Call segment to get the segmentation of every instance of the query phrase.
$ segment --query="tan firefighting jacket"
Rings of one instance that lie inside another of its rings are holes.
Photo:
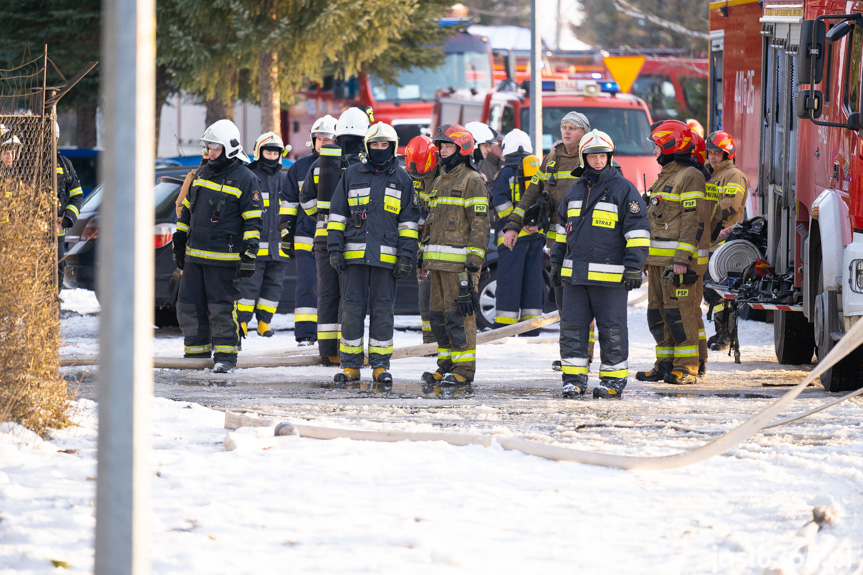
[[[723,229],[742,221],[744,216],[744,207],[748,192],[748,180],[741,170],[734,165],[733,160],[729,159],[717,164],[711,177],[707,184],[707,194],[717,200],[713,208],[708,229],[711,235],[711,240],[715,240],[717,234]]]
[[[421,247],[424,269],[457,272],[463,271],[466,266],[481,268],[489,240],[488,199],[486,185],[481,176],[474,170],[463,163],[449,173],[442,172],[434,181],[428,194],[429,212],[424,225]]]
[[[548,246],[553,245],[557,233],[565,233],[558,216],[558,209],[561,201],[570,187],[578,178],[570,173],[581,164],[576,150],[574,154],[568,154],[562,141],[543,160],[538,171],[533,177],[527,189],[510,216],[504,230],[522,231],[522,218],[526,210],[535,204],[544,191],[548,191],[551,201],[549,217],[550,225],[548,232]]]
[[[665,165],[650,190],[648,213],[651,225],[650,244],[647,265],[664,266],[675,263],[687,266],[697,272],[699,267],[698,250],[705,232],[705,224],[707,220],[705,196],[705,179],[700,170],[691,166],[684,166],[676,162],[672,162]],[[706,265],[707,252],[702,256]]]

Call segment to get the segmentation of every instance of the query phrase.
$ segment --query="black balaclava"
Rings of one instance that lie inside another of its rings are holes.
[[[234,158],[228,158],[226,154],[226,150],[223,146],[222,152],[219,157],[214,160],[208,160],[209,165],[217,172],[221,172],[230,165],[232,164]]]
[[[590,165],[585,158],[585,164],[583,172],[580,178],[585,180],[589,186],[593,186],[598,180],[601,174],[612,165],[611,160],[611,154],[607,154],[607,162],[602,170],[597,170],[590,166]]]
[[[374,167],[379,169],[385,167],[388,162],[394,157],[395,146],[394,142],[387,142],[389,146],[385,149],[376,149],[369,147],[367,156],[368,160]]]
[[[342,135],[337,137],[336,142],[341,149],[343,155],[358,155],[364,152],[364,139],[362,136],[348,135]]]
[[[274,146],[263,146],[261,149],[261,153],[258,162],[261,169],[267,174],[272,175],[281,168],[281,148]],[[263,151],[274,151],[279,153],[279,157],[273,160],[266,159],[263,155]]]
[[[674,161],[674,155],[670,154],[666,154],[662,153],[656,159],[659,164],[664,167],[665,166],[673,161]]]
[[[464,162],[469,161],[469,156],[463,156],[457,152],[456,152],[451,155],[445,158],[441,157],[440,164],[445,172],[448,173],[452,171]]]

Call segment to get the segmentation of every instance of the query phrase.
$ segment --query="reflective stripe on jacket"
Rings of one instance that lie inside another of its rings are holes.
[[[699,169],[672,161],[664,166],[657,179],[651,187],[648,214],[651,224],[651,238],[647,264],[658,266],[666,266],[673,263],[690,266],[694,269],[698,262],[698,247],[706,227],[705,179],[702,173]]]

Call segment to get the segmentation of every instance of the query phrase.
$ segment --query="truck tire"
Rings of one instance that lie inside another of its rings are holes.
[[[863,387],[863,346],[860,346],[825,372],[820,377],[822,385],[827,392],[841,392],[855,390]],[[822,319],[815,323],[815,328],[820,322],[823,333],[815,333],[816,350],[819,361],[825,357],[831,351],[835,344],[834,340],[829,332],[831,323],[830,318],[837,313],[837,303],[829,291],[823,289],[823,278],[820,260],[817,266],[817,292],[816,315],[820,314]]]
[[[812,357],[815,350],[815,342],[813,326],[801,312],[774,311],[774,348],[778,363],[788,365],[801,365],[811,363]]]
[[[496,311],[495,298],[497,282],[496,281],[496,266],[488,269],[488,273],[481,275],[477,289],[479,296],[479,309],[476,315],[476,326],[479,331],[484,331],[487,329],[493,329]]]

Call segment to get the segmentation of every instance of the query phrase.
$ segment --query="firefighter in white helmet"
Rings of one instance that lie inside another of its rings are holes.
[[[539,165],[539,158],[533,155],[533,149],[529,136],[523,131],[516,129],[505,135],[503,142],[504,165],[495,181],[492,197],[492,204],[498,217],[496,226],[498,251],[497,288],[495,306],[495,327],[502,327],[535,318],[542,314],[543,250],[546,238],[538,231],[530,232],[523,229],[519,232],[519,240],[511,250],[504,246],[504,227],[515,206],[519,203]],[[539,329],[523,334],[528,337],[538,335]]]
[[[399,166],[396,156],[398,138],[393,126],[380,122],[369,127],[364,140],[366,155],[362,162],[349,167],[344,173],[332,197],[328,227],[328,247],[330,264],[342,278],[343,289],[340,345],[339,349],[342,372],[335,375],[335,382],[342,385],[359,380],[364,354],[364,320],[368,309],[369,317],[368,359],[373,371],[373,382],[382,386],[381,391],[387,392],[391,389],[392,377],[388,371],[393,348],[393,326],[396,284],[398,280],[406,278],[413,271],[418,245],[418,222],[420,213],[410,176]]]
[[[465,128],[472,134],[476,143],[473,157],[477,170],[491,189],[502,164],[499,152],[496,154],[492,153],[493,148],[499,148],[500,141],[500,135],[487,125],[481,122],[476,121],[465,124]]]
[[[316,218],[315,243],[315,255],[318,283],[318,322],[317,326],[318,348],[323,365],[339,365],[339,343],[341,290],[339,276],[331,266],[327,243],[327,227],[332,196],[345,169],[361,161],[364,149],[364,138],[369,126],[368,114],[357,108],[350,108],[341,114],[336,124],[336,145],[322,145],[319,158],[313,163],[300,192],[300,205],[307,215]]]
[[[235,369],[240,343],[240,326],[237,320],[237,303],[241,294],[236,279],[253,276],[261,237],[262,223],[261,182],[242,162],[249,159],[241,147],[239,130],[230,120],[220,120],[208,127],[201,139],[208,151],[208,163],[199,170],[182,205],[182,210],[173,239],[174,257],[177,265],[182,271],[177,306],[177,316],[184,338],[184,357],[215,359],[215,373],[230,373]]]
[[[308,144],[312,149],[311,153],[298,159],[288,170],[287,175],[288,192],[287,199],[287,217],[283,227],[284,233],[282,237],[283,251],[289,254],[293,253],[296,269],[294,320],[294,336],[299,346],[312,346],[317,340],[318,303],[317,270],[314,251],[315,219],[300,209],[300,194],[305,180],[312,166],[319,157],[322,146],[335,144],[337,119],[332,116],[326,115],[315,121],[310,131],[310,140]],[[312,174],[314,182],[318,184],[319,165]]]
[[[287,174],[281,170],[285,148],[281,138],[273,132],[266,132],[257,138],[254,149],[254,160],[248,167],[261,182],[262,224],[261,239],[255,261],[255,270],[253,275],[240,281],[241,298],[238,303],[238,317],[244,337],[248,332],[248,325],[253,315],[257,318],[256,334],[265,337],[272,337],[273,333],[269,326],[277,310],[283,289],[283,284],[290,252],[283,251],[280,224],[286,221],[291,211],[287,194]],[[297,210],[293,207],[294,216]]]
[[[609,134],[593,129],[583,137],[579,146],[580,166],[571,173],[579,179],[569,188],[559,205],[558,212],[563,232],[557,234],[552,251],[552,275],[555,282],[563,286],[563,306],[561,313],[560,346],[564,397],[574,397],[584,394],[588,386],[588,354],[590,326],[595,317],[600,345],[599,385],[593,391],[593,397],[620,399],[627,383],[628,362],[627,291],[641,287],[643,267],[650,243],[650,226],[645,203],[632,183],[625,179],[617,166],[612,165],[614,146]]]

